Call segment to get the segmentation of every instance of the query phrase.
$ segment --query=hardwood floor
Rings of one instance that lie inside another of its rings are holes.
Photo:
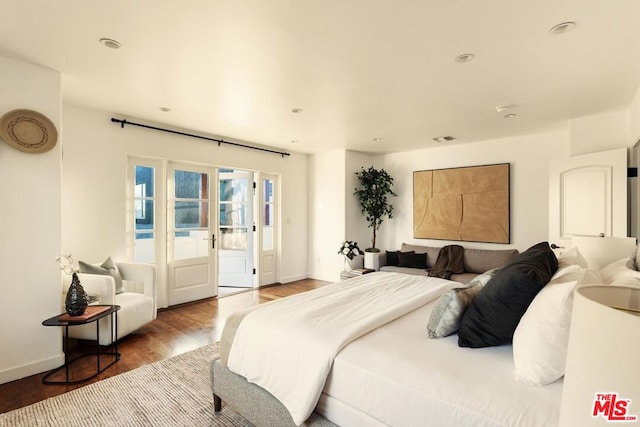
[[[43,373],[0,385],[0,413],[7,412],[66,392],[109,377],[219,341],[226,317],[233,312],[240,309],[324,286],[330,282],[308,279],[281,285],[274,285],[223,297],[204,300],[160,310],[156,320],[119,341],[118,350],[121,354],[121,360],[91,380],[75,385],[46,385],[42,383]],[[80,376],[86,376],[95,366],[94,358],[86,358],[72,370]],[[96,342],[75,341],[69,350],[71,356],[91,350]]]

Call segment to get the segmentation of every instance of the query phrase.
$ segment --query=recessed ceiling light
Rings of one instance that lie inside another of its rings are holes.
[[[554,26],[548,32],[554,35],[557,35],[565,33],[575,28],[576,24],[575,22],[569,21],[568,22],[564,22]]]
[[[115,40],[108,38],[101,38],[99,41],[101,44],[109,48],[114,49],[118,49],[121,47],[121,43]]]
[[[383,140],[383,138],[377,137],[372,139],[374,140],[372,141],[377,142],[382,142]]]
[[[440,137],[436,137],[432,138],[435,142],[440,143],[452,141],[456,138],[452,136],[438,136]]]
[[[495,107],[496,112],[501,112],[509,109],[514,108],[517,106],[515,105],[503,105]]]
[[[475,55],[471,53],[466,53],[459,55],[455,58],[455,62],[460,63],[464,63],[472,61],[475,57]]]
[[[167,107],[160,107],[160,109],[159,107],[160,111],[165,112],[170,112],[171,110],[171,108]]]
[[[294,113],[301,113],[302,111],[302,109],[300,108],[293,108],[291,111]]]
[[[512,114],[508,114],[503,117],[507,119],[514,118],[516,117],[516,114],[510,113]]]

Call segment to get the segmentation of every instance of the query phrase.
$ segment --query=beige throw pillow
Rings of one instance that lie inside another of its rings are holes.
[[[123,281],[116,264],[112,260],[110,256],[100,266],[96,266],[79,260],[80,273],[95,274],[105,275],[109,275],[113,277],[115,282],[115,290],[116,294],[124,292]]]

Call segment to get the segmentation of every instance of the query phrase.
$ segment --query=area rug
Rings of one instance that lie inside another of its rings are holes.
[[[187,426],[251,426],[249,423],[226,406],[217,414],[213,408],[210,375],[210,362],[219,348],[215,345],[210,345],[109,378],[43,401],[0,415],[0,426]]]

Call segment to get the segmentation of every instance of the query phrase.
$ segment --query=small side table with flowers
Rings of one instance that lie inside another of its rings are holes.
[[[358,265],[358,260],[362,258],[363,253],[358,246],[357,242],[353,241],[344,241],[340,247],[338,254],[343,255],[345,263],[345,270],[353,270],[351,269],[362,267],[361,265]]]
[[[363,253],[358,246],[357,242],[353,241],[344,241],[339,249],[338,254],[344,256],[344,270],[340,274],[340,279],[345,280],[349,278],[359,276],[357,274],[352,273],[352,270],[363,267]]]

